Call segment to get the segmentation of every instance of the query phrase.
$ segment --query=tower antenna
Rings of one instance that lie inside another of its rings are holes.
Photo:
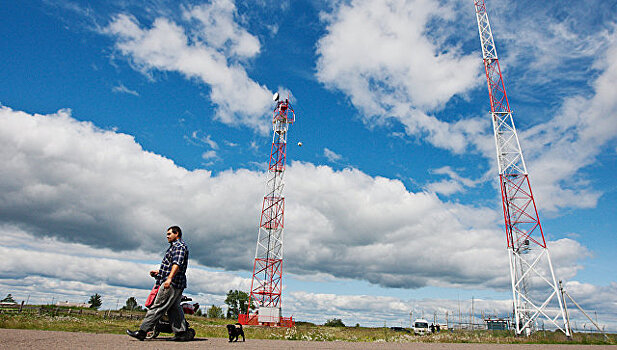
[[[288,98],[284,100],[279,99],[279,94],[275,93],[272,100],[277,103],[273,113],[273,138],[268,170],[268,176],[260,221],[249,300],[246,314],[240,314],[238,322],[242,324],[274,326],[294,327],[293,317],[282,317],[281,305],[282,283],[284,215],[285,200],[283,196],[283,177],[285,170],[286,158],[287,133],[289,125],[295,121],[295,114]],[[252,305],[256,307],[256,313],[250,314]]]
[[[542,316],[570,338],[570,328],[564,310],[561,296],[540,222],[527,171],[508,100],[484,0],[474,0],[477,21],[487,81],[496,149],[508,252],[515,319],[514,329],[517,335],[530,335],[536,328],[537,319]]]

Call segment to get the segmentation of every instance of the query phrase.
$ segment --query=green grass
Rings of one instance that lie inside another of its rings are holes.
[[[568,340],[561,332],[537,332],[528,337],[515,337],[510,331],[468,331],[444,332],[422,336],[416,336],[407,333],[394,331],[388,328],[346,327],[332,327],[316,326],[309,323],[301,323],[293,328],[274,328],[251,326],[244,326],[245,336],[250,339],[269,339],[319,341],[378,342],[419,342],[452,343],[497,343],[510,344],[517,343],[540,344],[617,344],[617,336],[613,334],[609,335],[610,340],[606,341],[601,334],[576,333],[572,340]],[[60,331],[102,333],[123,334],[127,328],[132,329],[139,328],[144,312],[132,312],[140,319],[130,319],[119,317],[113,318],[105,317],[105,313],[101,311],[95,314],[81,315],[75,312],[68,314],[55,312],[52,307],[41,312],[33,311],[19,313],[13,312],[6,312],[0,313],[0,328],[49,330]],[[191,315],[186,318],[196,331],[197,337],[210,338],[227,338],[227,331],[224,325],[236,321],[225,319],[210,319]]]

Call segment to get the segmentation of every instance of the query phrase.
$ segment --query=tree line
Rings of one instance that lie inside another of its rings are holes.
[[[205,311],[198,309],[196,315],[201,316],[205,316],[209,318],[220,318],[237,319],[239,315],[247,313],[249,296],[246,292],[235,290],[229,290],[224,301],[227,306],[227,313],[225,314],[222,307],[217,306],[213,304]],[[127,299],[125,304],[120,310],[135,311],[142,311],[146,310],[143,306],[139,305],[135,297],[132,296]],[[102,304],[102,296],[97,293],[91,296],[88,302],[91,308],[98,310]],[[250,309],[254,310],[255,306],[251,303]],[[5,299],[9,298],[12,300],[10,293]]]

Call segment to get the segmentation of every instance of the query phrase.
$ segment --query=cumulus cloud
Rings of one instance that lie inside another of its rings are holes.
[[[0,264],[0,288],[7,289],[20,296],[31,295],[31,302],[50,302],[44,299],[53,295],[56,301],[65,299],[73,301],[87,299],[94,293],[99,293],[106,299],[115,303],[117,298],[124,300],[130,296],[135,296],[141,303],[145,298],[154,281],[148,274],[150,270],[158,268],[161,257],[167,246],[162,233],[157,243],[160,251],[156,253],[150,253],[138,250],[120,252],[109,248],[98,249],[87,245],[54,238],[34,236],[12,225],[2,225],[0,231],[7,238],[3,242],[0,252],[4,258]],[[192,261],[188,273],[189,284],[186,293],[192,295],[200,295],[201,299],[214,301],[231,289],[247,290],[251,280],[230,273],[211,271]]]
[[[463,191],[464,189],[460,182],[453,180],[440,180],[442,181],[434,182],[429,184],[425,187],[428,191],[447,196]]]
[[[461,36],[452,34],[451,30],[439,31],[440,27],[467,28],[478,41],[472,16],[469,26],[460,24],[460,18],[470,11],[451,2],[413,1],[389,1],[384,3],[356,0],[336,3],[331,12],[322,14],[322,20],[326,25],[326,33],[317,43],[317,78],[328,87],[343,92],[369,123],[394,118],[402,123],[408,135],[421,138],[435,146],[457,153],[476,150],[494,164],[494,141],[485,117],[472,117],[454,121],[440,119],[436,116],[454,96],[463,96],[471,90],[482,87],[480,51],[464,54],[457,43]],[[519,78],[506,81],[508,87],[518,81],[533,82],[531,95],[538,96],[555,89],[568,94],[558,112],[547,122],[542,121],[529,129],[518,128],[531,177],[532,185],[541,210],[553,213],[564,207],[590,208],[595,206],[602,193],[593,189],[581,170],[593,162],[614,138],[616,121],[615,104],[615,41],[614,28],[602,23],[592,24],[580,16],[567,16],[558,20],[553,7],[547,8],[539,4],[532,5],[539,11],[525,9],[525,16],[520,16],[522,9],[511,10],[515,3],[507,3],[508,12],[497,3],[491,13],[499,14],[490,18],[501,25],[498,37],[508,43],[503,68],[518,69]],[[426,185],[428,190],[447,196],[462,191],[466,186],[457,179],[451,178]],[[577,69],[574,76],[559,75],[560,63],[590,66],[599,74],[590,74],[590,69]],[[590,86],[576,90],[560,87],[564,81]],[[577,5],[564,11],[585,12],[589,6]],[[442,26],[433,26],[438,19]],[[526,116],[515,116],[516,121]]]
[[[236,22],[237,11],[233,2],[226,0],[216,0],[209,4],[193,6],[186,9],[183,16],[186,23],[175,23],[161,16],[155,20],[150,28],[143,28],[134,16],[123,14],[118,15],[101,31],[115,39],[115,48],[129,58],[134,66],[145,73],[154,70],[177,72],[189,78],[198,79],[210,87],[210,98],[217,107],[216,118],[224,123],[232,125],[245,125],[264,133],[268,131],[265,119],[270,106],[272,93],[264,86],[256,82],[249,77],[241,62],[258,54],[260,47],[259,40],[249,33]],[[190,26],[191,30],[187,30],[183,25]]]
[[[427,140],[435,145],[461,153],[469,142],[464,136],[464,132],[478,132],[475,121],[461,121],[453,125],[442,121],[427,113],[443,109],[444,105],[456,95],[462,95],[480,83],[481,61],[475,54],[467,55],[463,54],[457,44],[447,41],[451,34],[438,28],[453,26],[454,9],[446,3],[421,0],[380,2],[358,0],[348,3],[338,2],[331,13],[322,14],[322,19],[326,24],[326,34],[317,42],[317,79],[328,87],[342,91],[350,98],[352,104],[362,112],[366,122],[383,122],[386,118],[394,117],[402,122],[410,135],[427,135]],[[433,21],[441,23],[437,27]]]
[[[4,165],[0,170],[0,221],[11,224],[37,237],[55,237],[60,240],[120,251],[140,250],[151,253],[159,250],[162,231],[171,224],[179,224],[186,233],[186,240],[193,248],[191,258],[201,265],[229,270],[249,270],[252,262],[265,173],[246,170],[224,171],[215,176],[204,170],[189,171],[158,155],[145,151],[128,135],[100,129],[90,123],[76,121],[66,110],[50,115],[32,115],[2,107],[0,111],[0,160]],[[492,209],[444,202],[432,193],[410,193],[400,181],[368,175],[356,169],[333,170],[329,167],[294,161],[287,169],[285,254],[287,271],[301,275],[323,274],[341,278],[359,279],[383,286],[412,288],[430,286],[508,288],[507,261],[498,212]],[[567,268],[564,274],[574,275],[578,265],[577,258],[586,256],[585,248],[573,241],[554,263]]]
[[[239,25],[234,19],[237,15],[236,7],[233,1],[227,0],[216,0],[209,4],[200,5],[190,7],[183,12],[183,18],[189,21],[194,21],[195,29],[192,33],[205,43],[214,48],[225,53],[227,57],[249,58],[257,55],[260,51],[260,43],[258,39]]]

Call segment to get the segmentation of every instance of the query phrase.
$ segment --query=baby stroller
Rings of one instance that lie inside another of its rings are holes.
[[[146,339],[152,339],[157,338],[160,333],[173,333],[170,322],[165,314],[159,321],[155,326],[153,330],[147,333]],[[200,307],[198,303],[190,304],[189,301],[192,301],[192,298],[187,297],[183,295],[181,298],[181,304],[183,311],[185,315],[190,315],[195,313]],[[194,329],[190,327],[189,323],[185,320],[186,324],[186,328],[189,335],[189,340],[193,340],[196,333]]]

